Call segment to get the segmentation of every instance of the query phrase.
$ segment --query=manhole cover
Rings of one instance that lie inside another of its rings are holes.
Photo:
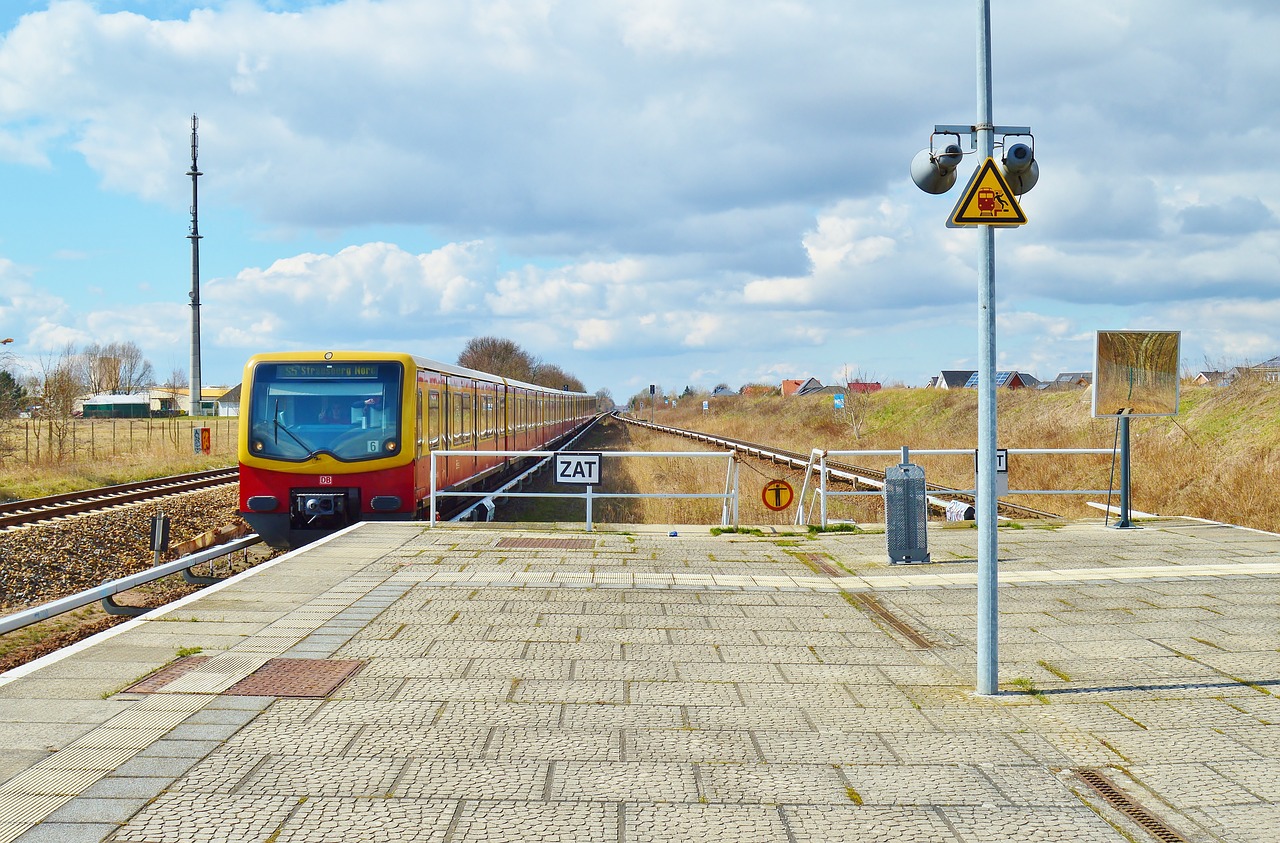
[[[209,656],[205,655],[197,655],[184,657],[164,667],[147,677],[125,689],[123,693],[154,693],[158,691],[170,682],[186,674],[208,660]]]
[[[591,539],[569,538],[501,538],[495,546],[499,548],[522,549],[550,549],[583,550],[594,549],[595,541]]]
[[[291,659],[278,658],[269,660],[261,667],[223,692],[226,695],[293,697],[301,698],[324,698],[335,690],[365,663],[361,660]]]

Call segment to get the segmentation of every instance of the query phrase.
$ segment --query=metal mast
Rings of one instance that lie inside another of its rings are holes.
[[[191,167],[187,174],[192,179],[192,195],[190,232],[187,238],[191,241],[192,257],[192,287],[189,295],[192,309],[192,323],[189,388],[190,392],[189,415],[194,416],[200,414],[201,404],[201,379],[200,300],[199,241],[201,237],[198,230],[198,177],[202,175],[197,166],[198,142],[197,138],[198,118],[194,113],[191,119]]]
[[[996,475],[997,419],[996,362],[995,227],[983,224],[980,228],[980,280],[979,293],[980,363],[978,392],[979,414],[976,524],[978,528],[977,693],[987,695],[998,694],[998,553]],[[990,0],[979,0],[976,146],[979,157],[984,161],[992,157],[994,149],[990,20]]]

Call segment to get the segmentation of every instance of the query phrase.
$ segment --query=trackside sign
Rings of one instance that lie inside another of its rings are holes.
[[[601,453],[583,453],[561,452],[556,455],[555,478],[558,482],[568,484],[595,485],[600,484],[601,472]]]

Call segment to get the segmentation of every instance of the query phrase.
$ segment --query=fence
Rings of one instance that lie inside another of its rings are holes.
[[[193,449],[193,430],[210,427],[212,453],[234,458],[237,448],[237,419],[233,417],[196,417],[182,416],[168,418],[112,419],[16,419],[0,422],[0,461],[28,464],[74,462],[163,450],[190,454]]]
[[[827,457],[866,456],[899,456],[904,463],[913,456],[962,456],[975,460],[977,452],[972,449],[924,449],[912,450],[904,447],[898,450],[829,450],[813,449],[799,497],[796,520],[797,525],[804,523],[807,515],[811,515],[814,501],[818,501],[820,508],[819,520],[822,527],[827,527],[827,501],[829,497],[883,495],[883,482],[843,470],[830,468],[827,464]],[[1104,448],[1050,449],[1011,448],[1000,450],[1010,455],[1114,455],[1114,450]],[[1010,489],[1001,493],[1011,495],[1057,495],[1112,494],[1112,489],[1034,489],[1030,490]],[[853,491],[838,492],[828,489],[828,478],[832,476],[853,484]],[[813,488],[808,514],[804,505],[804,497],[816,472],[819,483]],[[939,492],[943,494],[956,493],[970,495],[977,493],[975,489],[954,489]],[[934,496],[926,496],[931,505],[945,507],[947,500]],[[872,486],[872,490],[858,491],[858,484]]]
[[[592,532],[592,505],[595,500],[610,499],[722,499],[721,526],[738,526],[738,464],[733,451],[719,452],[632,452],[592,451],[589,455],[612,459],[657,457],[674,458],[711,458],[726,459],[728,464],[724,491],[712,493],[635,493],[595,492],[592,484],[585,484],[585,492],[521,492],[504,489],[498,493],[488,493],[486,497],[583,499],[585,503],[586,531]],[[437,458],[447,458],[452,456],[475,457],[478,452],[469,450],[443,450],[431,452],[430,491],[430,512],[435,513],[437,497],[475,498],[487,494],[475,492],[438,490]],[[557,455],[546,451],[484,451],[483,456],[511,458],[522,457],[541,457],[540,467]],[[562,452],[561,455],[572,456],[580,452]]]

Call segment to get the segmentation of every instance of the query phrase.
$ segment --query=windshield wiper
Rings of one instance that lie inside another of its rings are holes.
[[[317,450],[307,443],[280,421],[279,406],[279,399],[276,399],[273,409],[274,444],[278,444],[278,433],[282,430],[308,453],[308,456],[314,456]]]

